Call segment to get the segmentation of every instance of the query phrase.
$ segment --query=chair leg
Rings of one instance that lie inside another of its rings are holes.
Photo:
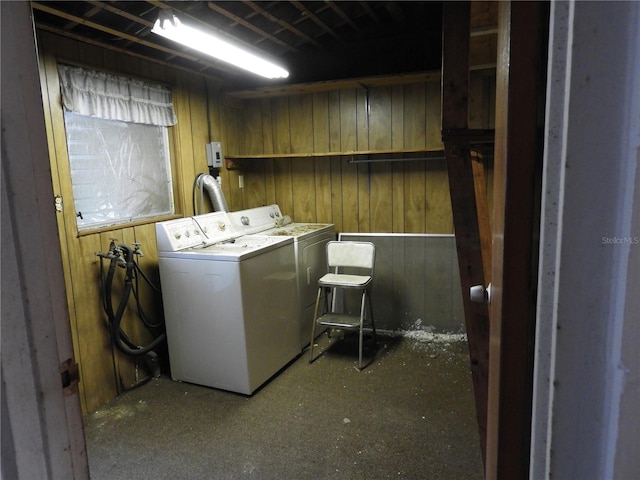
[[[366,299],[366,290],[363,290],[361,302],[360,318],[359,333],[359,360],[358,367],[361,371],[363,367],[362,361],[363,349],[363,334],[364,322]]]
[[[325,294],[324,311],[327,312],[331,312],[331,313],[335,312],[335,302],[334,300],[336,296],[336,288],[327,288]],[[330,340],[332,331],[330,327],[327,327],[326,332],[327,330],[327,336]],[[329,301],[329,295],[332,298]]]
[[[313,353],[315,338],[316,325],[316,321],[318,317],[318,312],[320,300],[321,299],[322,287],[319,287],[318,290],[315,306],[314,310],[313,321],[311,332],[310,350],[309,363],[313,363]]]
[[[371,322],[373,332],[374,344],[377,344],[377,335],[375,325],[373,312],[372,307],[371,296],[369,292],[367,292],[367,296],[369,309],[369,314]]]

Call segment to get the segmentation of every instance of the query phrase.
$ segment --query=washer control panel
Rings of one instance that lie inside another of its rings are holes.
[[[156,223],[156,235],[158,251],[177,251],[202,245],[208,245],[228,240],[238,235],[225,212],[215,212],[213,213]]]

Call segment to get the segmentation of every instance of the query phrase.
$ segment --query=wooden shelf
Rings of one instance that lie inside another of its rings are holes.
[[[242,160],[275,159],[292,158],[314,158],[346,156],[350,157],[377,155],[395,155],[425,153],[440,153],[444,152],[444,146],[428,147],[402,149],[382,149],[368,150],[346,151],[322,152],[311,152],[277,153],[269,154],[265,153],[257,154],[228,154],[224,157],[229,161]],[[444,132],[445,136],[464,136],[468,137],[471,144],[492,144],[494,140],[495,130],[485,130],[463,129],[462,130],[448,131]]]
[[[336,152],[309,152],[266,154],[229,154],[225,155],[226,167],[231,170],[241,168],[241,163],[247,160],[256,160],[296,158],[316,158],[339,157],[353,157],[354,159],[365,156],[377,156],[384,155],[388,156],[410,154],[416,154],[443,153],[443,147],[433,147],[429,148],[405,149],[360,150],[358,151]],[[389,160],[400,161],[404,159],[390,159]],[[414,160],[410,157],[405,160]]]
[[[441,158],[437,154],[444,155],[444,147],[422,147],[424,148],[404,149],[383,149],[369,150],[325,152],[308,152],[264,154],[229,154],[225,155],[226,168],[230,170],[240,169],[242,161],[251,160],[310,158],[343,157],[353,157],[354,163],[382,161],[403,161],[426,160]],[[471,145],[493,144],[494,138],[494,130],[464,130],[464,134],[469,137]],[[380,156],[390,156],[410,154],[421,154],[426,154],[422,157],[418,158],[413,157],[401,158],[386,158]],[[460,135],[462,132],[445,132],[449,135]],[[371,159],[357,159],[364,156],[375,156]]]
[[[224,157],[232,160],[245,159],[264,159],[287,158],[313,158],[320,157],[343,156],[383,155],[390,155],[412,153],[416,153],[439,152],[443,151],[443,147],[433,147],[431,148],[403,149],[362,150],[341,152],[342,151],[330,152],[306,152],[290,153],[260,154],[228,154]]]
[[[443,147],[435,147],[433,148],[403,149],[373,150],[365,150],[341,152],[311,152],[264,154],[230,154],[224,156],[226,158],[234,160],[239,159],[259,159],[282,158],[305,158],[320,157],[343,156],[379,155],[383,154],[388,155],[411,153],[416,153],[439,152],[443,151]]]

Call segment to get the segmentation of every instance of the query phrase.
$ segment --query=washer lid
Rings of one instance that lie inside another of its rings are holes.
[[[209,260],[226,261],[239,261],[247,259],[293,243],[292,237],[274,237],[242,236],[231,240],[206,246],[201,245],[175,252],[159,252],[159,256],[163,257],[195,259],[205,261]]]

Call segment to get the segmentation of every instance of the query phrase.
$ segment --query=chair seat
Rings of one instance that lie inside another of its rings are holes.
[[[360,326],[360,315],[353,315],[331,312],[319,317],[316,321],[317,324],[333,328],[346,329],[358,329]]]
[[[371,276],[356,275],[350,274],[342,274],[328,273],[319,279],[319,285],[327,287],[336,286],[347,288],[361,288],[367,285],[371,280]]]

